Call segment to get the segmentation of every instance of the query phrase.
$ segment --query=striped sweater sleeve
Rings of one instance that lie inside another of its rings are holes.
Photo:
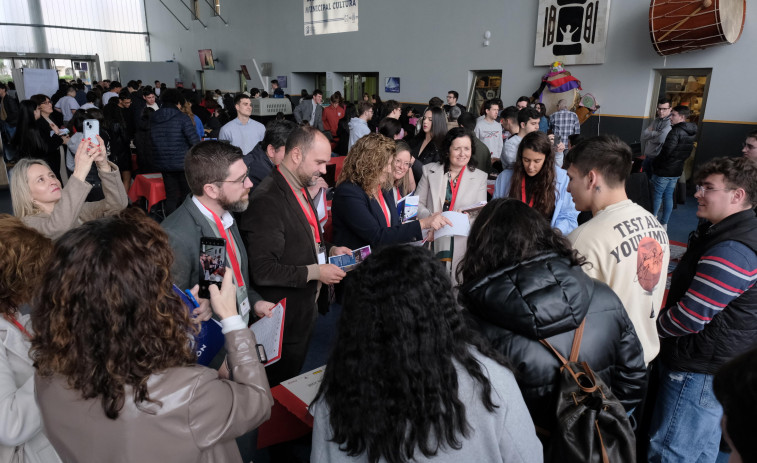
[[[757,255],[749,248],[743,244],[735,241],[726,241],[718,244],[707,251],[697,264],[696,273],[690,287],[679,302],[661,314],[657,321],[659,337],[683,336],[699,332],[732,301],[739,297],[753,285],[757,279]]]

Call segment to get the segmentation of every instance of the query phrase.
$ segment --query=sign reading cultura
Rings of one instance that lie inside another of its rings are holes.
[[[358,0],[304,0],[304,36],[338,33],[353,31],[358,31]]]

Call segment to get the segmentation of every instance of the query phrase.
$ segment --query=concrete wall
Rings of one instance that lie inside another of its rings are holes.
[[[259,86],[251,60],[273,63],[272,75],[289,75],[289,91],[296,93],[303,87],[312,90],[305,73],[324,72],[379,72],[382,89],[384,76],[401,77],[401,93],[380,95],[406,102],[425,102],[432,96],[444,97],[448,89],[457,89],[465,101],[470,86],[471,70],[503,70],[503,101],[512,102],[521,94],[530,95],[537,87],[547,67],[533,65],[537,10],[537,1],[480,0],[475,2],[461,2],[457,0],[388,0],[359,2],[359,32],[304,37],[302,0],[251,3],[244,0],[227,0],[222,3],[222,15],[230,24],[226,27],[220,19],[211,17],[211,9],[201,0],[203,28],[177,0],[163,0],[191,30],[186,31],[159,2],[146,1],[152,61],[175,59],[180,63],[186,86],[193,81],[199,83],[196,71],[199,67],[197,49],[211,48],[220,60],[217,70],[205,72],[207,88],[238,89],[238,65],[247,63],[253,78],[249,86]],[[748,7],[744,31],[738,43],[665,58],[655,55],[650,40],[648,26],[648,1],[615,1],[611,5],[605,63],[600,65],[575,65],[567,67],[600,102],[604,114],[637,118],[649,116],[656,68],[713,68],[704,120],[709,121],[754,122],[757,118],[749,77],[757,74],[757,62],[752,58],[757,37],[757,9]],[[481,46],[486,29],[492,32],[489,48]]]

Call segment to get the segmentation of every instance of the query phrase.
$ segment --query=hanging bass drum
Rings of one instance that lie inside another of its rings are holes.
[[[677,54],[721,44],[735,43],[739,38],[742,32],[746,13],[746,0],[705,0],[701,1],[681,0],[651,0],[649,15],[649,23],[651,39],[655,50],[659,55],[668,55]]]

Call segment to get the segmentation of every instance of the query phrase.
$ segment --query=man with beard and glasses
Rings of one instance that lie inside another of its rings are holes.
[[[284,158],[251,194],[250,206],[240,217],[239,228],[248,245],[247,250],[254,287],[267,300],[276,301],[286,298],[286,311],[282,355],[280,360],[266,368],[269,383],[273,386],[298,374],[304,363],[310,338],[317,316],[318,308],[327,309],[329,301],[327,285],[337,283],[347,274],[338,267],[327,263],[327,257],[351,252],[349,248],[332,246],[323,239],[323,233],[308,187],[316,184],[321,175],[326,173],[326,166],[331,157],[330,142],[316,127],[302,126],[295,129],[287,139]]]
[[[226,278],[234,277],[237,292],[237,308],[244,321],[249,324],[251,307],[257,317],[270,316],[274,304],[266,301],[251,287],[248,271],[247,253],[231,212],[244,212],[248,205],[248,196],[252,183],[248,177],[241,150],[233,145],[216,141],[205,141],[193,146],[187,153],[184,163],[186,178],[192,194],[170,215],[161,224],[168,234],[175,257],[172,269],[173,282],[182,289],[191,288],[200,282],[200,241],[202,237],[224,238],[226,242]],[[224,362],[225,350],[220,352],[209,366],[219,369],[221,377],[228,376],[228,371]],[[209,306],[205,300],[201,299],[201,308]]]

